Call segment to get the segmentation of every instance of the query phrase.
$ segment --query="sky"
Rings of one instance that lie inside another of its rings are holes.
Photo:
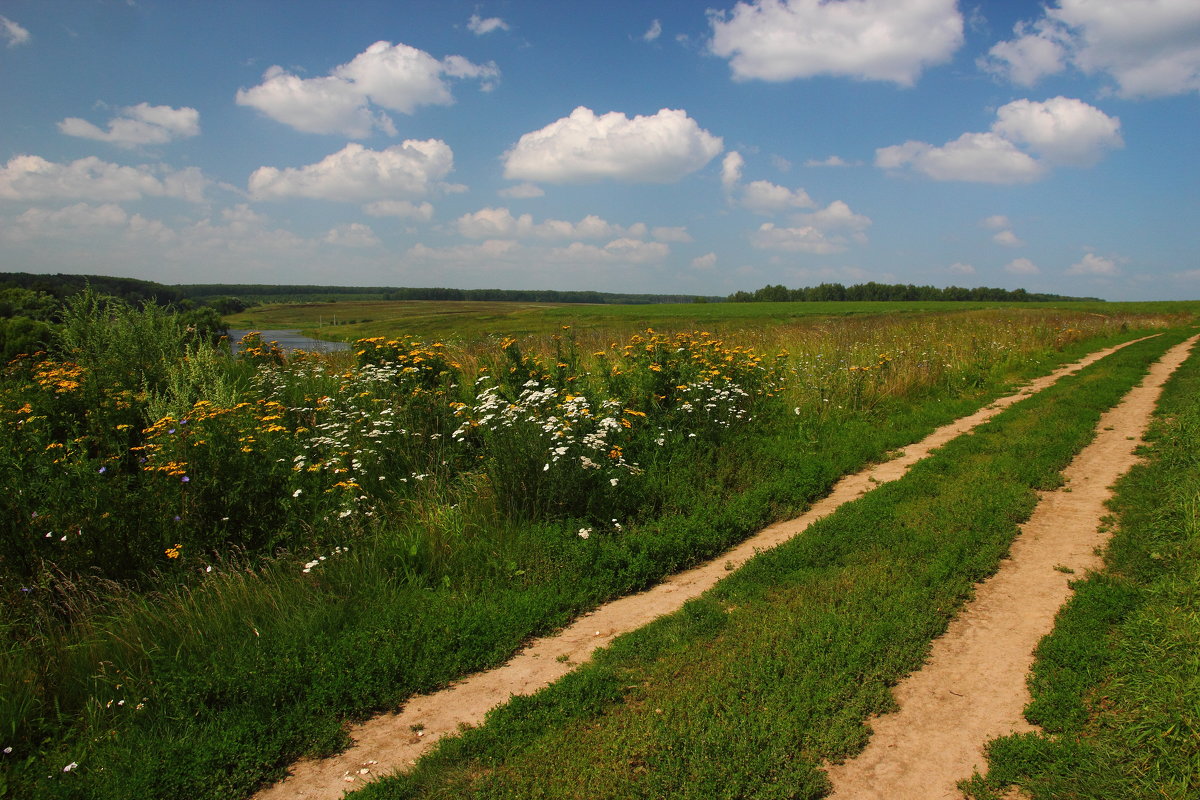
[[[354,0],[0,0],[0,271],[103,274],[174,283],[240,283],[581,290],[722,295],[778,283],[793,288],[828,282],[993,286],[1117,300],[1200,299],[1200,3],[1195,0],[754,0],[750,2],[499,0]]]

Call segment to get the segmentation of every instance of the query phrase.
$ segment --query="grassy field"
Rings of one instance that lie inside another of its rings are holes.
[[[486,337],[549,335],[570,324],[579,333],[597,331],[609,335],[625,335],[646,329],[731,331],[816,323],[819,319],[863,315],[940,313],[1013,307],[1003,303],[931,302],[724,303],[616,306],[604,305],[420,301],[335,302],[265,305],[225,318],[230,327],[244,329],[299,329],[316,338],[349,341],[359,338],[411,336],[469,343]],[[1113,316],[1127,314],[1196,314],[1200,302],[1163,302],[1159,303],[1100,303],[1024,304],[1019,308],[1043,311],[1048,309]]]
[[[555,326],[547,336],[487,338],[494,320],[463,317],[461,342],[377,338],[334,357],[290,356],[254,340],[237,355],[205,345],[160,310],[84,300],[71,306],[53,353],[9,364],[0,383],[0,515],[8,522],[0,543],[4,616],[0,622],[0,751],[0,796],[28,798],[226,798],[246,795],[300,755],[329,752],[345,744],[344,724],[504,660],[531,636],[553,630],[577,613],[716,554],[771,521],[793,515],[825,492],[834,480],[993,398],[1016,382],[1107,344],[1177,328],[1182,319],[1155,310],[1109,314],[1029,308],[816,317],[779,324],[780,306],[741,305],[728,337],[684,329],[680,333],[628,332],[646,310],[599,307],[618,321],[581,333]]]

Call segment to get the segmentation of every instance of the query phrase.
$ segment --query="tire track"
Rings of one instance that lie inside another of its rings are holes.
[[[1100,530],[1112,484],[1138,460],[1134,450],[1141,442],[1164,383],[1184,360],[1200,335],[1172,348],[1151,367],[1145,379],[1099,420],[1095,439],[1064,469],[1064,487],[1044,494],[997,573],[977,587],[976,595],[935,642],[926,664],[903,680],[893,691],[900,710],[871,720],[874,733],[861,755],[826,769],[835,789],[830,800],[961,800],[956,783],[988,768],[983,750],[989,740],[1012,733],[1036,730],[1022,715],[1030,697],[1026,683],[1037,643],[1052,630],[1057,612],[1071,594],[1070,583],[1103,564],[1099,552],[1110,536]]]

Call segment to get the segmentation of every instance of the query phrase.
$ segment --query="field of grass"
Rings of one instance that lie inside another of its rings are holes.
[[[485,725],[443,742],[408,775],[382,779],[354,795],[373,800],[408,798],[819,798],[829,790],[820,764],[852,755],[866,743],[868,716],[893,709],[889,687],[919,665],[957,607],[969,598],[973,585],[993,572],[1037,500],[1036,491],[1060,484],[1060,471],[1090,439],[1099,416],[1141,378],[1148,363],[1185,337],[1176,333],[1132,345],[1009,410],[971,435],[951,442],[895,483],[886,485],[811,526],[803,535],[762,555],[680,611],[621,638],[574,673],[532,697],[518,698],[492,713]]]
[[[244,329],[298,329],[315,338],[349,341],[359,338],[411,336],[469,343],[489,337],[550,335],[568,324],[581,335],[592,330],[625,336],[648,328],[667,330],[706,330],[727,332],[814,323],[820,318],[869,315],[940,313],[1010,308],[1010,304],[975,302],[905,302],[722,303],[639,305],[605,305],[424,301],[335,302],[265,305],[225,318],[230,327]],[[1200,311],[1200,302],[1123,303],[1090,303],[1022,304],[1020,308],[1040,311],[1055,310],[1115,316],[1130,314],[1176,314],[1186,317]]]
[[[0,751],[0,796],[39,798],[225,798],[243,796],[302,754],[329,752],[344,744],[343,724],[504,660],[525,641],[612,597],[638,590],[806,507],[842,475],[987,402],[1012,384],[1105,344],[1172,329],[1181,319],[1152,312],[1105,314],[1032,309],[820,317],[778,324],[768,308],[746,305],[735,334],[628,332],[623,321],[582,333],[556,326],[547,337],[477,337],[493,320],[460,322],[476,338],[446,344],[417,338],[364,340],[346,355],[288,355],[254,340],[236,356],[198,341],[163,312],[85,298],[72,305],[55,351],[9,364],[0,383],[0,470],[8,490],[0,498],[0,574],[5,614],[0,623]],[[620,312],[641,323],[642,307]]]
[[[1018,785],[1036,800],[1071,797],[1087,800],[1168,798],[1178,800],[1200,796],[1200,502],[1200,360],[1194,355],[1166,385],[1144,463],[1134,468],[1118,485],[1113,504],[1115,532],[1101,571],[1075,584],[1075,595],[1059,615],[1055,631],[1039,645],[1031,683],[1033,699],[1025,714],[1045,732],[1007,737],[991,743],[988,777],[971,781],[972,798],[995,800],[1009,785]]]

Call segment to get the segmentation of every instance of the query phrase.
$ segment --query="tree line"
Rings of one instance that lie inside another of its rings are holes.
[[[1024,289],[1009,290],[990,287],[967,288],[952,286],[941,288],[928,285],[918,286],[911,284],[885,284],[869,282],[847,286],[837,283],[823,283],[818,286],[790,289],[780,284],[766,286],[753,292],[739,291],[728,296],[728,302],[819,302],[842,301],[943,301],[1038,302],[1095,301],[1100,298],[1086,297],[1075,297],[1053,294],[1028,292]]]

